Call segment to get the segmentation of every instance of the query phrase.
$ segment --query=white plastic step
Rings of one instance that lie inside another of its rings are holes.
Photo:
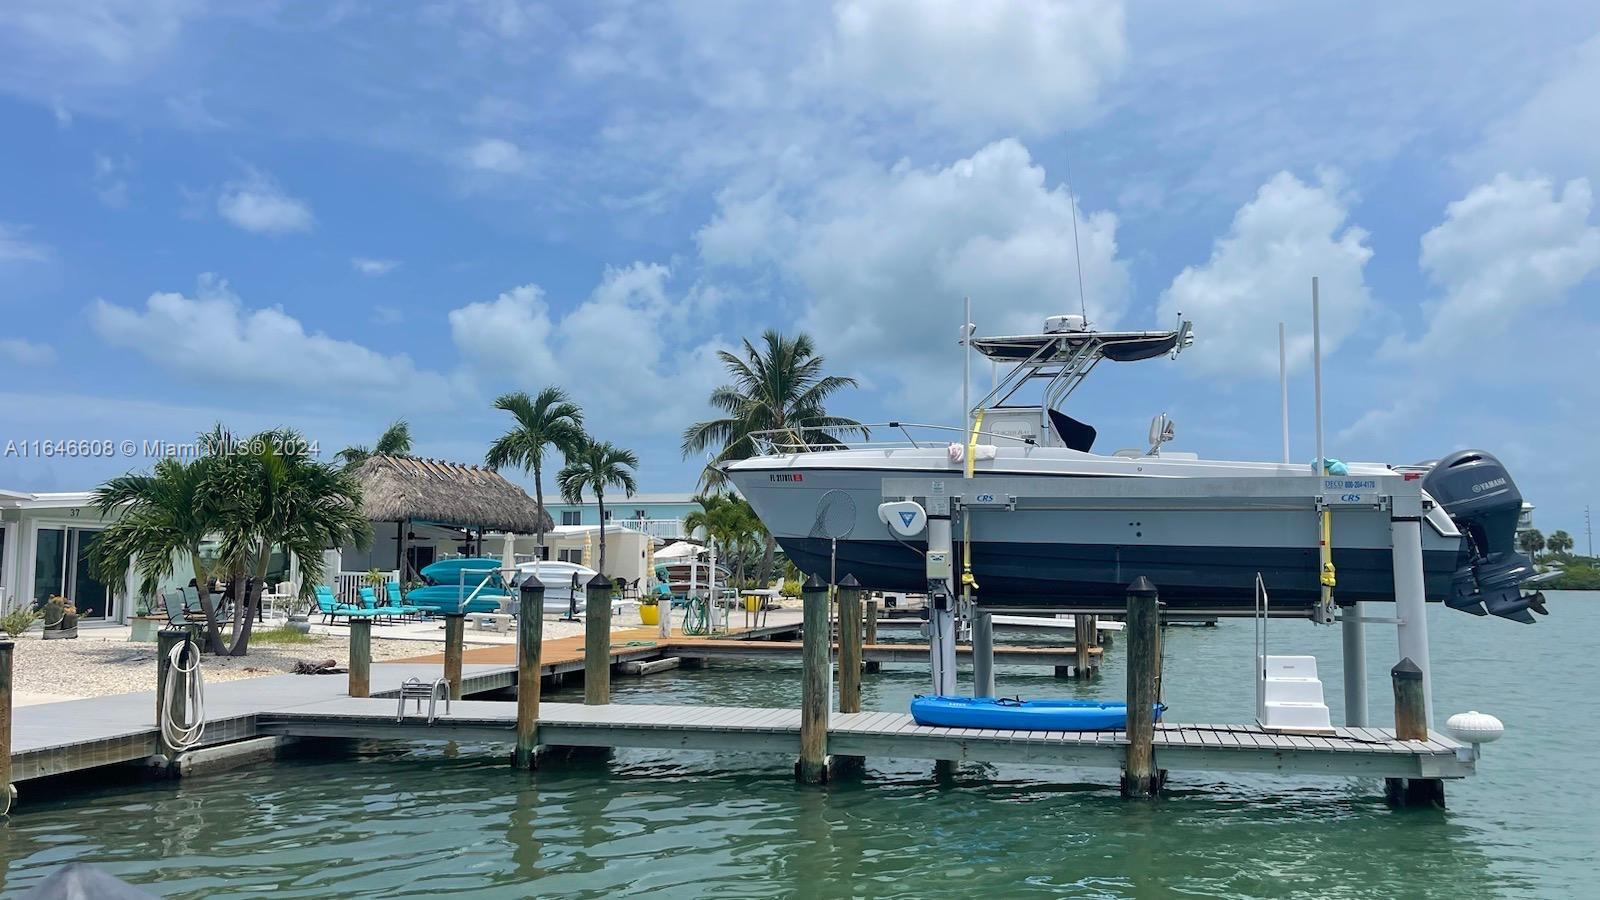
[[[1321,681],[1315,679],[1289,678],[1267,678],[1265,696],[1269,701],[1301,702],[1321,704],[1325,702]]]

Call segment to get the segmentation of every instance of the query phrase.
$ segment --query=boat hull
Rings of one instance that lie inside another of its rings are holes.
[[[1173,494],[1119,504],[1092,501],[1065,508],[1025,508],[976,514],[970,527],[971,569],[977,583],[974,600],[987,606],[1122,610],[1127,584],[1141,574],[1155,582],[1168,609],[1210,613],[1245,613],[1255,608],[1255,576],[1260,572],[1275,612],[1310,607],[1319,596],[1318,524],[1312,513],[1248,499],[1221,500],[1205,495],[1193,478],[1305,475],[1289,466],[1079,457],[1056,462],[1079,471],[1049,471],[1036,456],[1026,460],[999,458],[992,466],[1034,466],[1019,472],[977,472],[978,479],[1017,474],[1068,479],[1130,477],[1159,478],[1173,486]],[[870,590],[922,593],[927,590],[922,538],[899,543],[876,516],[885,478],[960,477],[960,471],[887,456],[832,466],[826,452],[781,459],[744,461],[729,466],[728,474],[794,563],[806,574],[851,574]],[[1334,543],[1338,601],[1392,601],[1394,593],[1390,526],[1387,516],[1334,513]],[[1447,517],[1441,526],[1430,518],[1423,528],[1425,590],[1429,600],[1444,601],[1463,548]],[[847,497],[854,516],[823,515],[823,504]],[[850,526],[837,541],[837,566],[829,561],[834,544],[828,532],[844,521]],[[960,525],[954,535],[957,561],[967,556]]]

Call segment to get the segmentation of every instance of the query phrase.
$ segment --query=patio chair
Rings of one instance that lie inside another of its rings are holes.
[[[182,628],[192,625],[205,625],[203,616],[191,617],[185,608],[183,594],[171,591],[160,591],[164,605],[169,628]]]
[[[358,588],[358,594],[361,609],[372,611],[377,619],[386,617],[392,620],[405,614],[400,606],[378,606],[375,589],[370,586],[363,586]]]
[[[403,616],[420,618],[424,611],[422,607],[405,603],[401,595],[400,586],[397,582],[386,582],[386,590],[388,602],[387,606],[400,609]]]
[[[332,624],[336,618],[342,616],[346,618],[376,618],[376,611],[355,607],[339,602],[334,595],[330,586],[317,584],[314,588],[314,597],[318,610],[324,617],[324,624]]]
[[[193,585],[188,585],[180,588],[184,609],[191,619],[203,622],[205,618],[204,608],[199,600],[198,589]],[[225,594],[213,594],[211,598],[213,602],[213,608],[217,611],[217,624],[226,624],[232,622],[232,610],[224,605]]]

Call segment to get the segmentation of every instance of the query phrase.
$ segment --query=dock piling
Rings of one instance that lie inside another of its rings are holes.
[[[513,759],[514,768],[525,770],[534,768],[537,763],[537,726],[541,689],[540,679],[543,619],[544,586],[537,578],[530,578],[520,586],[517,643],[517,715],[515,729],[516,738]]]
[[[973,697],[994,697],[996,692],[994,664],[993,623],[991,613],[981,610],[974,610],[971,628],[971,640],[974,680]]]
[[[828,774],[827,739],[830,699],[828,683],[830,638],[828,601],[829,595],[828,587],[813,573],[804,584],[802,592],[803,610],[802,691],[800,738],[800,756],[795,768],[798,781],[809,784],[824,783]]]
[[[603,575],[597,573],[586,586],[584,681],[584,704],[589,705],[607,705],[609,700],[611,655],[610,632],[612,582]]]
[[[851,574],[847,574],[839,585],[839,712],[844,713],[856,713],[861,711],[861,679],[863,648],[861,614],[861,591],[859,581]]]
[[[1431,725],[1433,708],[1429,670],[1429,643],[1421,535],[1421,520],[1419,516],[1392,517],[1391,523],[1393,571],[1395,587],[1395,608],[1399,623],[1396,627],[1400,658],[1410,659],[1420,672],[1422,694],[1425,711],[1424,726]]]
[[[1076,678],[1085,679],[1092,675],[1094,665],[1090,647],[1090,633],[1092,629],[1092,617],[1082,614],[1074,615],[1075,660],[1074,671]]]
[[[1154,796],[1159,793],[1164,775],[1157,767],[1154,755],[1154,734],[1153,707],[1158,702],[1161,661],[1158,642],[1159,600],[1157,589],[1147,577],[1139,576],[1129,586],[1127,594],[1126,638],[1127,646],[1127,746],[1121,786],[1122,796],[1129,797]]]
[[[838,592],[839,640],[839,712],[844,713],[859,713],[861,709],[861,685],[863,664],[862,590],[854,574],[847,574],[840,583]],[[860,771],[864,766],[864,756],[835,756],[831,762],[836,774]]]
[[[348,686],[349,697],[365,698],[370,696],[371,639],[372,622],[370,618],[352,618],[349,622],[350,645],[349,649]]]
[[[863,645],[875,645],[877,641],[877,624],[879,607],[877,599],[866,599],[863,626]],[[868,673],[878,673],[881,668],[881,663],[874,661],[865,661],[863,670]]]
[[[1404,741],[1428,741],[1428,728],[1424,673],[1410,658],[1404,658],[1391,669],[1395,714],[1395,738]],[[1435,778],[1386,778],[1386,795],[1390,802],[1399,805],[1444,805],[1443,780]]]
[[[12,772],[11,767],[13,687],[14,641],[0,639],[0,816],[8,815],[16,796],[16,790],[11,781]]]
[[[451,700],[460,700],[462,696],[462,675],[465,613],[461,612],[444,612],[445,626],[444,669],[443,676],[448,682]]]

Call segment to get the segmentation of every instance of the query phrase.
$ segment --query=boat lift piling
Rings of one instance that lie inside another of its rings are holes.
[[[830,638],[828,619],[829,588],[814,572],[804,584],[802,592],[803,612],[802,697],[800,713],[800,754],[795,766],[796,779],[803,783],[816,784],[826,782],[828,775],[827,737],[829,724],[830,692],[828,682],[830,671],[828,658]]]
[[[993,621],[991,613],[981,609],[974,609],[972,613],[971,628],[971,642],[974,684],[973,697],[996,697],[996,687],[994,665]]]

